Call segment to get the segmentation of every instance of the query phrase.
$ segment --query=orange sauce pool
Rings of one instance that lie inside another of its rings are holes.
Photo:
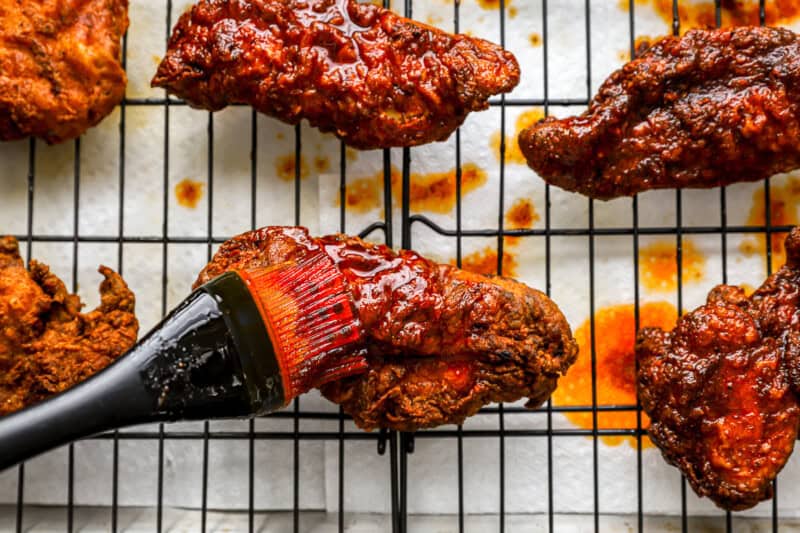
[[[678,9],[682,32],[692,28],[716,27],[715,5],[713,0],[680,0]],[[759,0],[721,0],[721,25],[725,27],[749,25],[760,25]],[[790,22],[800,16],[800,3],[795,0],[771,0],[765,3],[766,14],[765,25],[778,25]],[[636,0],[635,4],[652,8],[667,24],[671,25],[673,18],[673,0]],[[628,0],[620,0],[619,5],[623,10],[628,11]]]
[[[484,249],[462,257],[461,269],[474,273],[486,275],[496,275],[498,272],[498,254],[496,249],[492,247],[486,247]],[[512,277],[516,276],[516,270],[518,265],[516,256],[508,250],[504,248],[503,257],[503,276]],[[449,262],[455,266],[458,262],[454,259]]]
[[[536,123],[544,117],[544,110],[541,108],[534,108],[519,115],[515,124],[515,133],[512,135],[506,135],[505,144],[505,159],[506,163],[513,163],[522,165],[526,165],[526,160],[519,147],[517,139],[520,132],[524,129]],[[502,136],[500,131],[495,131],[490,138],[490,148],[499,162],[500,156],[500,148]]]
[[[445,172],[421,173],[411,173],[409,195],[411,210],[446,214],[451,212],[455,207],[457,199],[457,177],[455,168]],[[354,212],[365,213],[382,206],[384,175],[382,170],[374,175],[356,179],[348,183],[345,197],[346,207]],[[461,189],[462,197],[485,184],[488,178],[485,171],[473,163],[462,164],[461,180]],[[400,205],[402,198],[402,174],[399,168],[392,167],[391,174],[392,198],[394,206]],[[339,199],[335,199],[338,205]]]
[[[176,185],[174,190],[177,202],[181,206],[193,209],[196,208],[203,194],[204,183],[187,178],[182,180]]]
[[[594,315],[597,405],[636,405],[636,368],[634,348],[636,332],[635,327],[635,308],[631,303],[603,308]],[[576,362],[559,382],[558,387],[552,396],[553,404],[561,406],[592,406],[591,324],[588,319],[574,333],[579,346],[579,354]],[[643,303],[640,307],[640,327],[660,327],[668,330],[673,328],[677,319],[677,310],[673,305],[666,302]],[[599,411],[597,415],[597,429],[636,429],[636,413],[633,409],[629,411]],[[568,412],[563,414],[575,425],[584,429],[593,429],[591,410],[584,412]],[[610,446],[617,446],[626,441],[631,447],[636,447],[636,437],[604,436],[600,439]],[[642,412],[641,425],[643,429],[649,425],[649,418]],[[642,439],[642,447],[653,447],[651,441],[645,435]]]
[[[529,40],[530,44],[534,47],[539,47],[542,43],[542,39],[541,35],[537,32],[534,32],[529,35]]]
[[[641,247],[639,251],[639,259],[640,279],[643,285],[650,290],[660,292],[672,292],[677,290],[677,243],[673,240],[663,240]],[[697,248],[692,240],[686,238],[682,239],[682,284],[688,284],[698,282],[704,278],[705,257]]]
[[[284,181],[292,181],[295,179],[296,171],[296,163],[295,154],[291,153],[278,157],[275,161],[275,171],[278,177]],[[300,155],[300,178],[303,179],[307,178],[309,174],[308,166],[304,155]]]
[[[792,175],[783,185],[770,185],[770,226],[795,225],[800,221],[798,217],[798,205],[800,205],[800,178]],[[754,191],[750,212],[747,221],[748,225],[762,226],[766,225],[766,209],[765,192],[762,186]],[[766,257],[767,245],[767,239],[764,233],[746,236],[740,244],[740,250],[744,255]],[[772,253],[772,267],[773,271],[783,265],[786,259],[784,244],[787,233],[770,233],[770,242]]]

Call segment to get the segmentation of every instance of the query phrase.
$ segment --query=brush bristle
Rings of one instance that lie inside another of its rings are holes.
[[[286,401],[325,383],[364,371],[367,367],[366,352],[362,340],[362,326],[355,309],[346,279],[326,254],[318,251],[298,262],[286,263],[270,267],[238,272],[248,285],[259,306],[270,333],[282,373]]]

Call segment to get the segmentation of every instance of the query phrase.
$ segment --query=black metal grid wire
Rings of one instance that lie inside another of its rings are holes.
[[[553,449],[559,437],[592,436],[593,453],[594,529],[600,530],[598,437],[606,436],[633,436],[637,442],[637,531],[644,531],[641,410],[638,400],[636,405],[597,405],[594,319],[589,323],[592,342],[592,404],[587,406],[554,406],[549,402],[535,411],[546,415],[546,429],[506,429],[505,418],[532,411],[503,404],[482,409],[482,415],[498,417],[498,430],[449,430],[411,434],[384,430],[373,434],[344,430],[346,417],[341,410],[337,413],[300,410],[301,399],[295,400],[293,408],[270,416],[293,420],[292,431],[257,431],[252,420],[247,431],[212,431],[207,421],[201,431],[178,431],[162,424],[156,431],[110,432],[92,438],[113,442],[111,528],[118,531],[119,447],[120,440],[157,441],[158,459],[156,531],[163,531],[164,447],[166,440],[202,442],[203,465],[202,472],[201,530],[206,531],[209,443],[213,440],[247,440],[249,447],[249,473],[247,478],[250,532],[255,528],[254,490],[255,442],[262,440],[291,441],[293,445],[293,531],[300,531],[300,441],[334,441],[338,443],[338,530],[344,531],[345,449],[348,442],[368,440],[376,443],[378,453],[387,457],[391,486],[392,532],[407,531],[408,466],[416,439],[454,439],[458,468],[458,531],[465,531],[463,439],[487,438],[499,441],[499,516],[496,530],[505,531],[505,440],[509,438],[536,437],[547,439],[548,530],[554,531],[554,488]],[[633,253],[635,324],[639,327],[639,238],[643,235],[673,235],[677,243],[678,309],[682,309],[681,246],[685,234],[719,234],[722,248],[722,282],[727,282],[727,235],[757,233],[766,235],[767,271],[772,272],[771,233],[789,231],[789,226],[772,226],[768,208],[764,226],[732,226],[727,224],[725,187],[720,189],[720,225],[682,227],[682,191],[675,191],[676,224],[672,227],[640,227],[637,198],[632,201],[631,226],[623,228],[597,228],[594,224],[594,202],[588,199],[589,221],[587,228],[558,228],[551,225],[550,186],[545,187],[544,229],[508,230],[504,228],[506,109],[510,106],[542,106],[547,114],[552,106],[586,106],[591,96],[591,0],[585,0],[586,74],[586,97],[578,99],[549,99],[548,0],[542,0],[543,99],[515,99],[502,96],[489,104],[500,109],[500,171],[499,214],[496,228],[469,230],[462,229],[461,168],[461,132],[455,133],[456,193],[456,229],[444,229],[423,215],[411,214],[409,207],[411,150],[402,150],[402,204],[400,221],[393,220],[391,176],[392,153],[384,150],[384,218],[360,230],[361,237],[380,232],[389,246],[393,246],[394,228],[399,222],[402,248],[413,248],[411,227],[419,223],[438,233],[455,239],[458,266],[462,258],[462,240],[466,237],[495,237],[498,251],[498,272],[502,274],[504,237],[543,236],[545,245],[545,292],[551,294],[551,238],[565,236],[588,237],[590,300],[590,317],[595,315],[595,238],[610,235],[631,237]],[[168,234],[170,108],[186,104],[177,98],[128,98],[122,102],[120,111],[118,233],[91,237],[79,234],[81,139],[74,141],[74,179],[72,236],[35,234],[33,230],[33,209],[36,198],[36,140],[29,140],[26,234],[16,236],[27,243],[27,260],[31,258],[34,243],[53,242],[73,243],[72,288],[77,288],[78,250],[81,243],[109,243],[117,245],[117,269],[122,273],[124,244],[133,243],[161,244],[161,312],[167,313],[168,256],[172,244],[205,244],[210,259],[213,245],[226,240],[213,232],[214,154],[214,114],[208,113],[208,181],[207,236],[203,237],[173,237]],[[128,106],[156,106],[164,108],[163,225],[160,235],[124,235],[126,112]],[[638,429],[597,429],[598,413],[613,411],[636,411]],[[559,412],[591,412],[594,429],[554,429],[552,415]],[[256,227],[257,157],[256,112],[251,113],[251,165],[250,228]],[[68,446],[68,480],[65,531],[74,531],[74,449]],[[16,531],[25,531],[25,464],[18,466]],[[346,228],[347,162],[343,143],[340,150],[340,231]],[[338,420],[337,431],[301,431],[300,420]],[[295,165],[294,222],[300,225],[301,164]],[[628,0],[631,56],[635,47],[635,0]],[[506,44],[505,0],[499,0],[500,44]],[[682,481],[682,531],[689,531],[686,504],[686,481]],[[680,32],[679,0],[673,0],[673,33]],[[166,0],[165,37],[172,28],[172,0]],[[298,161],[303,151],[300,126],[295,128],[295,155]],[[413,0],[403,0],[402,7],[392,6],[411,18],[413,14]],[[453,0],[453,29],[459,32],[459,0]],[[778,531],[777,490],[772,509],[772,531]],[[726,531],[733,531],[734,519],[730,512],[725,514]],[[770,206],[770,181],[764,180],[765,204]],[[766,0],[760,0],[760,22],[764,24]],[[721,0],[715,0],[717,25],[721,19]],[[127,56],[128,40],[123,40],[123,65]]]

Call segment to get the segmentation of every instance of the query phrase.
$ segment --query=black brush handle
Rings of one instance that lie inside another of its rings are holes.
[[[86,381],[46,401],[0,419],[0,471],[63,444],[108,430],[148,422],[244,417],[271,411],[285,404],[280,372],[265,326],[244,282],[235,274],[224,274],[196,291],[173,311],[129,352],[112,365]]]

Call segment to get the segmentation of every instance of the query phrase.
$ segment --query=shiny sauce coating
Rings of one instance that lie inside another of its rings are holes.
[[[417,145],[446,139],[460,125],[470,111],[487,109],[489,96],[510,91],[519,82],[519,67],[513,55],[488,41],[462,35],[454,35],[402,17],[383,8],[350,0],[242,0],[238,1],[202,0],[180,18],[168,43],[168,50],[152,83],[187,100],[193,106],[215,111],[233,103],[248,103],[261,112],[292,124],[307,118],[311,125],[338,136],[350,145],[362,149]]]
[[[460,423],[486,403],[527,398],[533,407],[549,398],[559,378],[576,358],[577,348],[567,322],[554,303],[541,292],[509,279],[476,274],[432,262],[412,251],[398,251],[344,235],[311,238],[304,228],[268,227],[241,235],[223,244],[196,282],[201,283],[229,269],[269,265],[296,259],[312,251],[323,250],[346,276],[367,340],[369,369],[364,374],[325,385],[322,394],[338,404],[364,429],[383,427],[409,431],[449,423]]]

